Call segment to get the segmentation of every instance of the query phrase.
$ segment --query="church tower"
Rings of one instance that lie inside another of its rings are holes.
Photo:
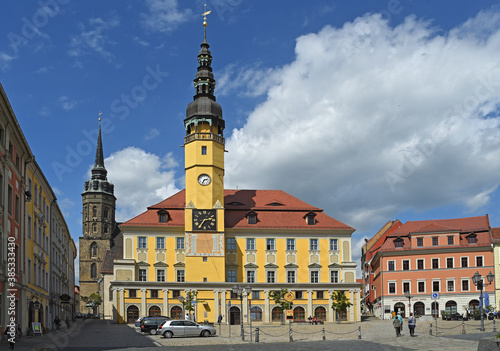
[[[187,282],[225,282],[224,237],[224,164],[225,141],[223,135],[225,123],[222,117],[222,108],[216,101],[214,94],[215,81],[211,66],[212,58],[206,36],[207,21],[205,16],[204,24],[204,38],[198,56],[199,65],[195,76],[194,83],[195,92],[194,99],[187,107],[184,123],[186,134],[184,141],[185,154],[186,200],[185,218],[186,246],[185,250],[186,256],[185,263],[187,267],[198,267],[185,271]]]
[[[83,227],[83,237],[79,237],[79,251],[80,255],[79,264],[79,268],[80,294],[87,297],[93,293],[99,293],[99,282],[103,259],[106,252],[112,245],[113,233],[116,226],[115,219],[115,207],[116,199],[114,195],[114,185],[107,181],[107,170],[105,169],[104,162],[101,132],[101,126],[99,122],[99,127],[95,160],[95,163],[91,171],[91,179],[86,181],[82,195],[83,215],[82,221]],[[79,311],[87,313],[89,309],[85,306],[85,302],[82,299]]]

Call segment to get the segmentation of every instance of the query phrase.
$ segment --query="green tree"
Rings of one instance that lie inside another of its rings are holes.
[[[284,319],[284,315],[283,311],[288,309],[292,309],[293,305],[293,302],[288,302],[285,300],[285,296],[288,292],[288,289],[286,289],[282,288],[281,290],[277,291],[271,291],[270,293],[270,297],[274,300],[275,304],[279,305],[281,307],[278,307],[279,311],[281,311],[282,317],[282,323],[283,325],[285,321]]]
[[[82,296],[81,299],[82,300],[85,302],[87,307],[91,307],[94,315],[97,314],[97,309],[102,303],[102,297],[97,293],[93,293],[89,296]]]
[[[344,292],[342,291],[334,291],[331,296],[333,301],[331,306],[336,312],[337,317],[337,321],[340,322],[339,313],[340,312],[346,312],[348,307],[353,306],[353,305],[346,296]]]
[[[201,303],[205,302],[204,301],[198,300],[196,299],[197,295],[197,292],[194,292],[190,291],[186,293],[184,308],[189,314],[194,313],[195,308],[195,304],[192,302],[196,301],[196,304]]]

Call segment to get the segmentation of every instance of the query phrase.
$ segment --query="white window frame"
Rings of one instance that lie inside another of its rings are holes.
[[[484,255],[477,255],[479,256],[474,256],[476,257],[475,260],[475,265],[476,263],[475,267],[485,267],[485,264]],[[478,266],[477,263],[477,258],[480,257],[482,258],[482,266]]]
[[[411,270],[411,260],[409,259],[404,259],[403,261],[402,259],[401,265],[402,263],[402,267],[401,267],[403,271],[405,271],[404,266],[404,262],[407,261],[408,261],[408,271]]]
[[[317,238],[310,238],[309,241],[309,251],[314,252],[320,251],[319,250],[319,239]],[[315,249],[313,249],[313,241],[315,241]]]
[[[276,251],[276,239],[272,238],[266,238],[266,251]]]
[[[387,287],[388,291],[387,289],[389,295],[396,295],[398,290],[397,287],[397,281],[395,280],[391,280],[386,283],[388,283]],[[394,291],[395,289],[394,293],[392,293],[390,292],[390,288],[391,284],[394,284]]]
[[[246,238],[246,250],[249,251],[253,251],[257,250],[255,248],[256,242],[255,238]]]
[[[186,281],[185,276],[185,271],[184,267],[180,268],[179,268],[175,270],[175,281],[178,282],[184,282]],[[179,272],[182,271],[183,273],[183,281],[179,281]]]
[[[451,269],[455,268],[455,264],[454,257],[450,257],[446,257],[445,261],[446,263],[446,268],[449,269],[451,268],[448,268],[448,259],[452,258],[450,259],[452,259],[452,265]]]
[[[470,292],[471,286],[471,279],[469,278],[461,278],[461,283],[460,288],[462,292]],[[468,283],[468,290],[463,290],[463,281],[467,281]]]
[[[416,270],[425,270],[425,259],[417,259],[416,264]],[[419,264],[419,261],[422,261],[422,264],[423,268],[421,269],[418,268]]]
[[[287,269],[286,272],[286,279],[288,284],[295,284],[297,281],[297,270],[295,269]],[[293,273],[293,282],[289,281],[289,273]]]
[[[166,268],[157,268],[155,271],[155,281],[158,282],[166,282],[166,274],[167,276]],[[159,271],[163,271],[163,276],[164,280],[158,280],[158,273]]]
[[[185,238],[183,237],[176,237],[176,250],[184,250],[185,248]],[[183,243],[182,244],[182,245],[179,244]],[[180,247],[181,246],[183,247]]]
[[[139,268],[138,271],[138,281],[148,281],[148,269],[146,268]],[[145,273],[146,274],[144,276],[145,280],[141,280],[141,271],[144,271]]]
[[[338,247],[340,246],[338,244],[339,240],[338,238],[330,238],[329,245],[330,251],[339,251]]]
[[[296,240],[293,238],[287,238],[286,241],[286,251],[296,251]],[[289,248],[290,244],[289,246],[289,241],[291,241],[291,243],[293,246],[293,248],[291,249]]]
[[[329,277],[330,283],[335,283],[333,284],[339,283],[340,279],[340,271],[336,269],[331,269],[329,273]],[[332,275],[335,271],[337,274],[337,281],[335,282],[332,281]]]
[[[442,288],[441,290],[441,279],[432,279],[431,290],[433,292],[441,292]],[[438,282],[439,284],[439,289],[438,291],[434,291],[434,282]]]
[[[271,284],[276,284],[277,282],[277,277],[276,270],[274,269],[270,270],[266,270],[265,272],[266,276],[266,283]],[[269,281],[270,275],[271,272],[273,274],[273,278],[274,282],[271,282]]]
[[[320,276],[321,278],[321,273],[319,269],[312,269],[309,271],[310,283],[320,283],[321,281]],[[316,279],[317,277],[317,281],[313,281],[313,273],[315,273],[317,274]]]
[[[141,250],[147,249],[147,237],[145,236],[138,236],[137,246],[138,244],[137,248]],[[142,244],[146,245],[143,247],[141,247],[141,243]],[[141,239],[144,239],[144,241],[143,243]]]
[[[255,283],[256,281],[256,271],[253,269],[247,269],[245,273],[245,279],[247,283]],[[250,281],[249,276],[252,275],[252,281]]]
[[[447,278],[446,281],[446,292],[454,292],[458,291],[456,289],[455,278]],[[453,282],[453,290],[449,290],[448,288],[448,284],[449,282]]]
[[[387,263],[387,269],[388,273],[389,271],[393,272],[391,271],[396,271],[396,261],[394,260],[388,260]],[[393,264],[394,269],[392,270],[389,269],[391,261]]]
[[[157,236],[156,239],[156,249],[159,250],[164,250],[165,248],[165,237],[161,236]],[[164,247],[158,247],[159,241],[161,238],[162,240],[162,246]]]
[[[460,268],[468,268],[470,267],[469,260],[469,256],[461,256],[460,259]],[[467,266],[465,267],[462,266],[462,260],[464,257],[467,261]]]
[[[422,293],[422,294],[426,293],[426,279],[418,279],[417,282],[417,293]],[[424,283],[424,291],[422,292],[419,291],[419,283],[422,282]]]
[[[435,258],[431,258],[431,269],[438,269],[442,268],[440,266],[440,259],[438,258],[433,257]],[[437,268],[434,268],[434,264],[433,266],[434,260],[437,260]]]
[[[408,283],[409,287],[409,291],[411,292],[411,280],[402,280],[401,284],[403,285],[401,285],[402,289],[402,293],[405,293],[404,286],[405,283]]]

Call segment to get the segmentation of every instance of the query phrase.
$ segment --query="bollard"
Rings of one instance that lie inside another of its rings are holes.
[[[323,337],[323,341],[327,340],[326,339],[325,330],[324,326],[322,329]]]
[[[361,339],[361,326],[359,326],[358,329],[358,339]]]
[[[255,343],[259,343],[259,328],[258,326],[255,330]]]
[[[293,342],[292,330],[291,325],[291,320],[289,320],[289,342]]]
[[[465,324],[463,320],[462,325],[462,334],[466,334],[465,328]]]
[[[494,332],[498,331],[496,329],[495,319],[493,319],[493,332]]]
[[[432,335],[432,323],[430,323],[429,335]]]

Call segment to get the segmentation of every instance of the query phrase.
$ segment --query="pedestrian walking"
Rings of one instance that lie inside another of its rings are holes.
[[[15,340],[17,336],[17,326],[12,327],[12,328],[7,325],[5,329],[5,330],[4,334],[8,336],[7,337],[9,342],[9,347],[10,349],[14,349],[15,344]]]
[[[396,338],[397,337],[401,336],[401,331],[403,323],[403,322],[400,311],[394,318],[393,321],[393,325],[395,329],[396,334]]]
[[[59,332],[61,321],[59,317],[60,316],[56,316],[54,320],[53,325],[55,325],[55,328],[56,332]]]
[[[414,337],[414,332],[416,325],[416,319],[413,315],[413,313],[410,313],[410,315],[408,319],[408,327],[410,332],[410,336]]]

